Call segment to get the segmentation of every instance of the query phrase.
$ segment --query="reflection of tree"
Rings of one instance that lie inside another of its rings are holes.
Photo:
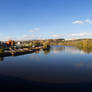
[[[0,57],[0,61],[3,61],[4,59],[4,57]]]
[[[48,55],[50,51],[50,49],[46,49],[48,50],[43,50],[45,55]]]
[[[90,47],[83,47],[79,48],[79,49],[86,53],[92,53],[92,48]]]
[[[39,53],[39,51],[35,51],[35,53]]]
[[[84,52],[87,53],[92,53],[92,42],[89,42],[91,41],[87,39],[82,41],[82,46],[80,47],[81,46],[77,47]]]
[[[88,48],[86,47],[81,49],[83,50],[83,51],[87,53],[92,53],[92,48]]]

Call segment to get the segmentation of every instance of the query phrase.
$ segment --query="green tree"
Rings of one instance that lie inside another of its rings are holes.
[[[87,48],[88,46],[88,39],[84,40],[83,41],[83,48]]]
[[[32,47],[33,46],[33,42],[30,42],[29,45],[29,47]]]

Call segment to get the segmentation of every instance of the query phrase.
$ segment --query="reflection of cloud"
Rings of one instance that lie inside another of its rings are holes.
[[[75,66],[79,68],[85,68],[83,67],[90,68],[92,67],[92,63],[90,62],[91,63],[80,62],[78,63],[74,63]]]
[[[74,47],[66,47],[65,50],[66,54],[68,52],[72,54],[84,54],[84,52],[79,50],[80,49],[78,49]]]
[[[51,48],[53,49],[53,53],[56,54],[61,52],[62,51],[66,52],[65,53],[78,54],[85,54],[85,52],[74,47],[70,47],[68,46],[66,47],[67,46],[63,47]]]
[[[53,53],[56,54],[61,53],[61,51],[65,50],[65,47],[55,47],[57,48],[53,48]]]
[[[36,59],[36,61],[40,61],[40,57],[36,54],[35,53],[30,56],[30,61],[32,58],[35,62]]]
[[[82,51],[78,50],[72,50],[71,53],[74,54],[86,54]]]
[[[56,54],[60,53],[60,51],[54,50],[53,49],[53,53]]]

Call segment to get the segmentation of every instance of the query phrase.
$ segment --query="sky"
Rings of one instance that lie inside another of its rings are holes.
[[[0,40],[11,40],[9,39],[18,40],[23,40],[40,39],[54,39],[63,38],[67,39],[84,38],[92,38],[92,0],[0,0]]]

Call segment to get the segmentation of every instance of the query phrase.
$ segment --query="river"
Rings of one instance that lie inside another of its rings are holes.
[[[87,53],[84,51],[74,47],[64,46],[52,46],[50,50],[44,51],[38,51],[34,53],[19,56],[1,57],[0,60],[1,60],[0,65],[0,75],[5,77],[0,77],[0,79],[4,81],[4,83],[6,79],[7,80],[12,81],[11,78],[18,78],[20,80],[30,81],[40,83],[57,84],[70,84],[87,83],[92,82],[92,53]]]

